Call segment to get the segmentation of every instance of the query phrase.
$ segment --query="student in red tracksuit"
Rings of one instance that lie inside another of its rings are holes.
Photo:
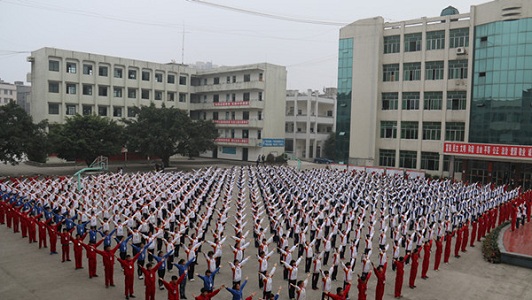
[[[36,220],[35,216],[28,216],[27,219],[28,233],[29,239],[29,243],[32,243],[37,242],[36,235]]]
[[[326,293],[326,295],[334,300],[346,300],[351,286],[351,283],[346,283],[345,289],[341,288],[343,287],[338,287],[337,289],[337,293],[335,294],[329,293],[331,292]]]
[[[429,267],[430,259],[430,255],[431,251],[432,241],[426,241],[423,246],[423,257],[422,268],[421,277],[422,279],[426,279],[428,278],[427,274]]]
[[[476,238],[478,225],[478,221],[477,220],[473,220],[472,223],[471,237],[470,242],[470,247],[475,247],[474,244]]]
[[[95,249],[96,253],[102,256],[103,263],[104,267],[105,277],[105,285],[107,289],[110,286],[114,287],[114,272],[115,254],[118,249],[120,245],[121,244],[117,244],[114,248],[109,247],[111,246],[106,246],[104,250],[104,251],[99,250]]]
[[[443,250],[443,237],[437,237],[436,242],[436,249],[434,265],[434,270],[438,271],[441,260],[441,258]]]
[[[463,227],[462,228],[462,236],[461,251],[463,252],[467,252],[466,248],[468,243],[469,235],[469,221],[466,221]]]
[[[455,243],[454,254],[456,258],[460,258],[459,252],[461,247],[462,239],[463,228],[464,227],[460,226],[456,229],[456,239]]]
[[[159,281],[163,283],[168,292],[168,300],[179,300],[180,298],[179,288],[180,284],[184,279],[186,275],[185,271],[178,279],[178,276],[174,275],[171,277],[171,281],[169,282],[165,281],[161,278],[159,278]]]
[[[75,260],[75,269],[81,269],[83,268],[82,264],[83,244],[82,246],[83,241],[87,234],[86,232],[83,236],[78,235],[77,233],[75,238],[70,237],[73,243],[73,247]]]
[[[51,217],[46,224],[48,231],[50,242],[50,254],[57,254],[56,246],[57,242],[57,232],[58,228],[61,223],[60,222],[56,224],[50,224],[54,222],[53,221]]]
[[[215,296],[223,289],[225,288],[225,285],[222,285],[221,287],[211,292],[208,292],[205,288],[201,288],[201,294],[197,296],[193,296],[195,300],[210,300]]]
[[[378,281],[376,287],[375,300],[382,300],[383,298],[384,293],[385,289],[385,283],[386,273],[387,263],[383,263],[385,264],[382,266],[378,266],[376,269],[372,262],[373,269]]]
[[[444,263],[448,263],[451,251],[452,237],[454,236],[454,232],[447,232],[445,236],[445,240],[444,259]]]
[[[160,266],[163,264],[166,258],[163,257],[158,263],[158,264],[154,266],[150,263],[147,264],[146,268],[142,267],[141,268],[142,271],[144,275],[145,293],[145,300],[155,300],[156,282],[156,278],[155,274]]]
[[[132,258],[128,254],[125,259],[117,258],[121,265],[122,266],[125,278],[125,295],[126,299],[134,298],[134,275],[135,263],[139,257],[143,254],[144,250],[151,244],[151,242],[147,245]]]
[[[366,291],[367,293],[367,285],[372,273],[370,272],[366,273],[368,274],[363,274],[362,276],[358,275],[358,282],[357,286],[358,292],[358,299],[361,300],[366,300],[367,298]]]
[[[62,232],[57,234],[60,236],[60,240],[62,248],[62,262],[69,261],[71,261],[69,256],[70,252],[70,248],[71,232],[76,228],[72,228],[69,232],[65,227]]]
[[[96,257],[97,253],[96,250],[98,246],[102,243],[103,243],[104,239],[103,239],[96,243],[89,242],[89,244],[82,243],[82,246],[85,248],[86,252],[86,256],[88,260],[89,276],[89,278],[98,277],[96,273],[96,268],[97,270],[96,263]]]
[[[36,220],[38,227],[39,248],[40,250],[42,247],[47,248],[47,230],[46,221],[42,220],[38,220],[40,219],[38,217]]]
[[[395,264],[396,272],[395,287],[394,294],[395,298],[400,298],[401,296],[402,287],[403,283],[404,275],[404,262],[409,256],[409,254],[408,254],[404,256],[406,257],[401,257],[393,262]]]
[[[410,270],[409,283],[409,287],[413,289],[414,288],[416,288],[415,284],[415,280],[417,275],[419,262],[419,253],[417,248],[415,249],[414,249],[411,256],[412,258],[412,262]]]

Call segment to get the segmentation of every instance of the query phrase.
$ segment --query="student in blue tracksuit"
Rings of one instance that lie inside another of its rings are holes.
[[[211,270],[206,270],[204,276],[199,274],[196,274],[199,278],[203,280],[204,284],[204,288],[209,292],[212,292],[214,288],[214,278],[217,272],[218,273],[220,269],[219,267],[217,268],[216,268],[214,272],[209,271]]]
[[[185,263],[185,259],[180,259],[177,264],[173,264],[178,268],[180,277],[183,274],[188,271],[189,267],[193,262],[194,264],[195,259],[194,258]],[[187,299],[185,295],[186,281],[186,276],[185,278],[180,284],[180,298],[183,299]]]
[[[173,251],[168,252],[166,255],[162,256],[164,252],[160,251],[159,250],[158,255],[153,255],[153,257],[158,263],[162,261],[158,269],[158,278],[164,280],[164,278],[166,271],[166,260],[168,257],[169,256],[173,254]],[[164,290],[164,286],[160,279],[159,281],[159,288],[160,290]]]
[[[245,280],[242,284],[237,283],[234,287],[235,288],[230,288],[226,287],[226,290],[230,292],[232,295],[232,300],[243,300],[243,290],[247,284],[248,278],[247,276]]]

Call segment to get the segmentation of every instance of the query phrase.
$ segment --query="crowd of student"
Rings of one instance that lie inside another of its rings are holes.
[[[126,299],[134,298],[135,275],[144,282],[146,299],[155,299],[156,288],[167,289],[168,299],[187,299],[186,283],[199,277],[204,286],[194,298],[200,300],[217,298],[223,288],[233,300],[244,299],[244,289],[248,281],[242,268],[251,261],[256,266],[257,280],[263,299],[306,299],[309,279],[313,290],[321,290],[321,299],[348,299],[352,283],[356,283],[359,299],[365,299],[369,279],[375,274],[377,282],[375,293],[377,299],[383,299],[389,264],[395,272],[394,297],[401,298],[405,265],[411,266],[407,285],[414,290],[421,259],[421,278],[427,279],[432,258],[434,270],[439,270],[440,262],[448,263],[453,249],[456,258],[506,219],[511,221],[512,230],[518,230],[520,224],[530,220],[532,195],[502,186],[467,184],[445,180],[433,180],[323,169],[300,171],[288,167],[248,166],[225,169],[212,167],[191,172],[111,173],[83,178],[80,192],[73,179],[66,177],[40,178],[13,178],[0,183],[0,223],[5,224],[42,249],[49,246],[50,254],[56,254],[58,240],[61,246],[61,262],[70,261],[70,249],[72,244],[76,269],[83,269],[83,251],[87,259],[89,278],[97,277],[97,256],[102,256],[105,287],[114,287],[115,258],[119,263],[124,275],[124,294]],[[224,265],[231,269],[232,282],[215,289],[215,277]],[[282,286],[274,292],[274,283],[279,283],[286,280],[287,293],[281,294]],[[275,273],[278,263],[270,267],[272,256],[277,258],[283,274]],[[339,277],[343,281],[333,293],[333,284]],[[302,262],[306,276],[301,275],[298,268]],[[254,256],[248,255],[252,246],[257,250]],[[169,281],[165,280],[166,273],[174,273]],[[437,250],[431,259],[433,243]]]

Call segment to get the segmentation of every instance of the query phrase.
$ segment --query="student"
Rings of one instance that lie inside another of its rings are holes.
[[[225,288],[225,285],[222,285],[221,287],[211,292],[207,292],[204,288],[201,288],[201,294],[197,296],[193,296],[195,300],[210,300],[220,292],[220,290]],[[185,299],[187,298],[182,298]]]
[[[232,300],[243,300],[243,290],[247,283],[248,279],[247,276],[242,285],[238,283],[237,283],[234,288],[227,288],[226,286],[226,290],[230,292],[232,295]]]
[[[118,259],[123,269],[124,274],[125,278],[125,298],[127,299],[131,298],[135,298],[133,289],[134,285],[134,268],[135,263],[144,252],[147,247],[146,245],[142,250],[137,253],[132,259],[130,255],[126,255],[126,259],[118,258]]]
[[[186,275],[186,272],[178,278],[178,276],[173,275],[170,282],[164,281],[163,279],[159,278],[159,282],[161,282],[168,291],[168,300],[178,300],[180,299],[180,295],[179,288],[180,284],[184,279]]]
[[[154,266],[150,263],[147,264],[146,268],[142,267],[141,268],[142,271],[144,275],[145,293],[145,299],[148,300],[155,300],[155,290],[156,292],[155,285],[156,285],[155,281],[155,274],[160,266],[162,265],[165,259],[165,257]]]
[[[196,273],[196,277],[197,275],[202,280],[204,284],[204,288],[209,292],[212,292],[214,287],[214,278],[217,272],[218,273],[220,269],[221,268],[216,268],[213,273],[209,270],[206,270],[204,276],[201,275]]]

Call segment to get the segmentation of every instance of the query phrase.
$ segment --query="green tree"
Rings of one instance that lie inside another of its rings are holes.
[[[123,127],[110,119],[94,115],[81,116],[80,114],[67,119],[64,124],[54,124],[49,126],[49,135],[50,151],[56,153],[61,158],[68,160],[83,159],[88,166],[96,158],[101,155],[108,156],[119,154],[124,141],[123,131]]]
[[[149,106],[143,106],[140,108],[134,108],[137,115],[137,119],[123,120],[127,125],[126,131],[127,133],[127,145],[130,150],[137,151],[149,156],[158,156],[163,162],[164,166],[168,166],[170,157],[175,154],[179,153],[179,142],[183,140],[187,135],[187,129],[188,115],[183,111],[174,107],[167,108],[164,106],[160,108],[156,108],[152,102]]]
[[[39,149],[39,143],[45,143],[46,136],[43,130],[45,126],[45,122],[34,124],[31,116],[22,108],[13,102],[11,102],[6,105],[0,106],[0,162],[16,165],[20,160],[24,158],[24,155],[29,153],[34,154],[39,153],[41,162],[44,154],[44,161],[47,155],[42,150],[46,148]]]
[[[188,156],[191,160],[195,156],[199,156],[199,154],[212,149],[215,147],[214,141],[218,136],[218,131],[216,128],[214,123],[210,120],[191,120],[189,118],[185,124],[186,127],[185,134],[178,144],[178,153],[184,156]]]
[[[328,137],[327,139],[324,143],[323,149],[325,157],[334,160],[336,160],[336,134],[333,132],[331,132]]]

